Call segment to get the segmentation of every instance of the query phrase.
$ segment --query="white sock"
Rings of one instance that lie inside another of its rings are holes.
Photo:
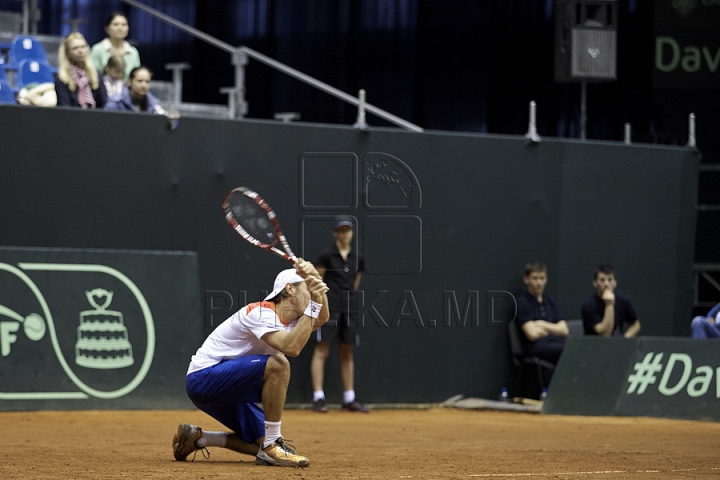
[[[271,422],[265,421],[265,439],[263,445],[263,449],[273,443],[279,438],[281,437],[281,422]]]
[[[325,399],[325,397],[324,390],[320,389],[322,390],[315,390],[313,393],[313,402],[314,402],[320,399]]]
[[[355,401],[355,394],[354,390],[347,390],[343,392],[343,400],[346,405]]]
[[[204,448],[210,446],[225,447],[227,438],[227,433],[220,431],[203,431],[201,438],[196,441],[196,445],[201,448]]]

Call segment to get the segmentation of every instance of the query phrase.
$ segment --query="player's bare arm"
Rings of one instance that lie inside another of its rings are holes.
[[[312,332],[323,325],[329,320],[329,302],[326,293],[329,289],[325,283],[318,277],[313,276],[308,278],[306,282],[311,295],[311,299],[316,303],[321,304],[322,306],[317,318],[313,319],[313,325]]]
[[[294,357],[298,356],[306,344],[313,329],[313,318],[303,315],[298,321],[292,330],[288,331],[281,330],[265,334],[262,338],[266,343],[275,349],[289,357]]]
[[[329,312],[327,308],[327,299],[325,294],[328,290],[327,286],[315,276],[309,276],[306,281],[295,285],[290,285],[286,287],[290,297],[284,300],[277,308],[278,313],[287,320],[298,320],[294,327],[289,331],[284,330],[268,333],[262,337],[267,344],[288,356],[295,357],[300,353],[308,341],[310,333],[318,326],[326,322],[329,316]],[[312,298],[315,303],[319,300],[324,301],[315,319],[307,313]]]

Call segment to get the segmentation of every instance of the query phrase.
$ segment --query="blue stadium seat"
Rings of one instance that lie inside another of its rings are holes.
[[[20,62],[17,73],[14,79],[15,86],[18,90],[29,84],[34,83],[40,84],[49,82],[54,83],[54,78],[51,67],[47,62],[27,59]]]
[[[3,59],[0,55],[0,81],[8,83],[8,80],[6,72],[6,65]]]
[[[8,64],[18,67],[22,60],[29,59],[46,62],[47,64],[47,55],[41,43],[36,39],[30,36],[16,36],[13,40],[8,55]]]
[[[0,80],[0,104],[15,104],[17,103],[15,99],[15,93],[8,83]]]

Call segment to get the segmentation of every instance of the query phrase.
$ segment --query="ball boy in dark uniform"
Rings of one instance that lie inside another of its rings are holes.
[[[354,383],[354,368],[353,347],[358,344],[357,328],[357,294],[363,269],[363,258],[351,248],[354,231],[353,217],[342,216],[337,218],[333,234],[335,241],[334,245],[324,251],[316,262],[316,268],[330,289],[327,293],[330,311],[330,319],[327,324],[316,331],[316,344],[311,364],[311,373],[313,388],[313,411],[321,413],[327,412],[323,387],[325,363],[329,354],[331,343],[338,343],[338,350],[340,361],[340,368],[344,392],[343,397],[342,410],[353,412],[368,412],[367,408],[355,400]]]

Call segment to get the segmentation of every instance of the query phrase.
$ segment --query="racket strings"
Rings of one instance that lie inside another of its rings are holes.
[[[249,237],[262,244],[271,245],[277,241],[274,224],[270,220],[266,211],[261,207],[252,199],[241,193],[233,192],[227,200],[227,210],[231,215],[235,221]]]

